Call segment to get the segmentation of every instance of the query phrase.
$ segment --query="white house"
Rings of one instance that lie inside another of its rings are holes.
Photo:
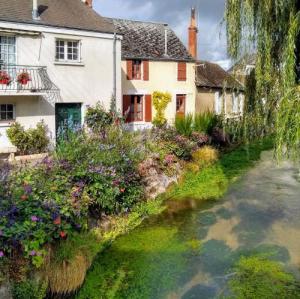
[[[121,96],[121,36],[115,33],[115,28],[112,22],[98,15],[93,9],[91,0],[12,0],[0,2],[0,152],[9,151],[12,147],[6,135],[6,130],[14,121],[18,121],[27,128],[35,126],[39,121],[43,120],[49,128],[52,140],[54,141],[59,130],[65,126],[75,126],[82,123],[86,107],[100,101],[104,106],[109,107],[111,97],[115,96],[118,109],[122,109]]]

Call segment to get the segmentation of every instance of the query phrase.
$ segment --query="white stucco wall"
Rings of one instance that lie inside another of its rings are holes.
[[[70,30],[52,27],[28,25],[4,22],[0,22],[0,28],[4,28],[16,30],[25,30],[37,32],[41,32],[41,34],[36,36],[28,35],[21,33],[16,35],[16,39],[17,65],[42,66],[46,66],[48,74],[53,83],[60,89],[60,102],[73,103],[82,103],[83,113],[87,106],[96,104],[99,100],[105,107],[109,108],[114,86],[113,54],[114,46],[114,38],[113,34],[108,34],[76,30]],[[20,122],[27,128],[35,126],[39,120],[44,119],[51,131],[51,136],[55,139],[55,103],[51,100],[49,104],[46,96],[45,98],[34,96],[22,96],[22,93],[16,93],[7,97],[8,93],[0,91],[0,103],[14,103],[16,106],[16,120]],[[63,64],[55,62],[55,40],[62,39],[80,40],[81,44],[81,63],[67,64]],[[121,41],[119,36],[116,43],[116,96],[117,108],[121,110],[122,106],[121,95]],[[2,127],[8,124],[2,123]]]
[[[154,91],[169,92],[172,96],[172,101],[168,106],[166,110],[166,116],[170,124],[174,123],[176,112],[176,94],[186,94],[186,113],[195,113],[195,103],[196,95],[194,63],[187,63],[187,81],[177,81],[177,69],[178,63],[171,61],[149,61],[149,81],[137,80],[127,80],[127,62],[122,60],[122,93],[125,95],[132,95],[136,94],[143,95],[150,94],[152,95]],[[140,123],[133,124],[138,127],[145,125]],[[152,107],[152,115],[155,116],[155,109]]]

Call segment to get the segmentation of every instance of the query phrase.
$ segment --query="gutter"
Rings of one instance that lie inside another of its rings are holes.
[[[117,62],[116,64],[117,56],[116,58],[117,53],[116,49],[117,39],[117,35],[115,31],[114,33],[113,50],[113,97],[116,105],[117,87]],[[117,110],[117,107],[114,108]]]

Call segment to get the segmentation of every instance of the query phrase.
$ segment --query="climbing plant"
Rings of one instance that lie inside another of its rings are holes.
[[[156,114],[153,120],[153,124],[157,126],[163,126],[167,121],[165,115],[165,111],[168,105],[171,101],[172,97],[170,93],[166,92],[155,91],[153,94],[153,105],[156,111]]]
[[[265,127],[264,133],[269,133],[274,129],[277,135],[277,156],[281,158],[284,154],[292,157],[300,156],[300,132],[299,125],[296,125],[297,119],[299,124],[300,104],[299,100],[300,96],[300,90],[297,86],[297,71],[300,60],[299,56],[300,52],[299,32],[300,30],[300,0],[278,0],[274,1],[266,0],[226,0],[226,14],[228,49],[229,54],[232,58],[237,59],[242,56],[250,49],[255,50],[256,54],[255,84],[256,104],[252,112],[253,116],[250,118],[258,121],[252,124],[251,130],[257,126],[258,128]]]

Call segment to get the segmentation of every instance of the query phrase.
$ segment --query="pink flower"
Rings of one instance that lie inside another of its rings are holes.
[[[39,221],[39,218],[36,216],[32,216],[31,219],[34,223],[35,222]]]
[[[4,252],[2,251],[0,251],[0,258],[4,257]]]
[[[35,250],[33,250],[28,254],[31,256],[35,256],[37,254]]]

